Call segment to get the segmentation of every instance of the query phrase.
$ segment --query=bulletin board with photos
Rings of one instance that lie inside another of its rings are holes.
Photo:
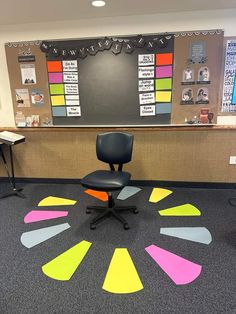
[[[5,44],[16,127],[59,126],[144,126],[188,124],[210,124],[215,123],[218,112],[221,107],[222,95],[223,34],[222,30],[209,31],[115,37],[110,37],[86,39],[47,41],[36,41]]]

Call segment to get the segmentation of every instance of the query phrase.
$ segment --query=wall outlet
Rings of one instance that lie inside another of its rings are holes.
[[[229,164],[236,164],[236,156],[230,156]]]

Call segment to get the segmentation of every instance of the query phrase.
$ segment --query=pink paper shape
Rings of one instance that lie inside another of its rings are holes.
[[[61,73],[48,73],[49,83],[63,83],[63,74]]]
[[[196,279],[200,275],[202,268],[202,266],[194,263],[190,261],[172,253],[159,247],[154,245],[149,245],[151,246],[144,248],[148,253],[162,269],[174,282],[177,285],[182,285],[190,283]]]
[[[168,65],[170,66],[160,66],[156,67],[156,78],[159,78],[172,77],[172,65]]]
[[[26,223],[30,223],[44,220],[48,220],[61,217],[64,217],[68,215],[68,211],[44,211],[32,210],[34,211],[30,211],[24,218],[24,222]]]

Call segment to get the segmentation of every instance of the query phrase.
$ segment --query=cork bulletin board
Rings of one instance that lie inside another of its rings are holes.
[[[66,40],[37,41],[5,44],[6,53],[12,97],[16,126],[20,127],[55,126],[144,126],[190,124],[208,124],[215,123],[221,102],[222,90],[222,74],[223,30],[215,31],[189,32],[181,33],[129,36],[113,38],[112,37]]]

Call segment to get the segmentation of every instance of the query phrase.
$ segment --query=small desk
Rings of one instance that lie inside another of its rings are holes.
[[[5,198],[11,196],[17,196],[23,198],[25,198],[25,195],[22,193],[20,192],[24,189],[20,188],[18,189],[16,188],[14,170],[14,164],[13,160],[12,145],[13,147],[14,143],[6,143],[0,142],[0,153],[8,176],[9,182],[11,186],[12,190],[8,193],[1,195],[0,194],[0,199]],[[4,146],[6,146],[9,148],[10,156],[11,170],[10,172],[4,153],[4,149],[3,151]]]

